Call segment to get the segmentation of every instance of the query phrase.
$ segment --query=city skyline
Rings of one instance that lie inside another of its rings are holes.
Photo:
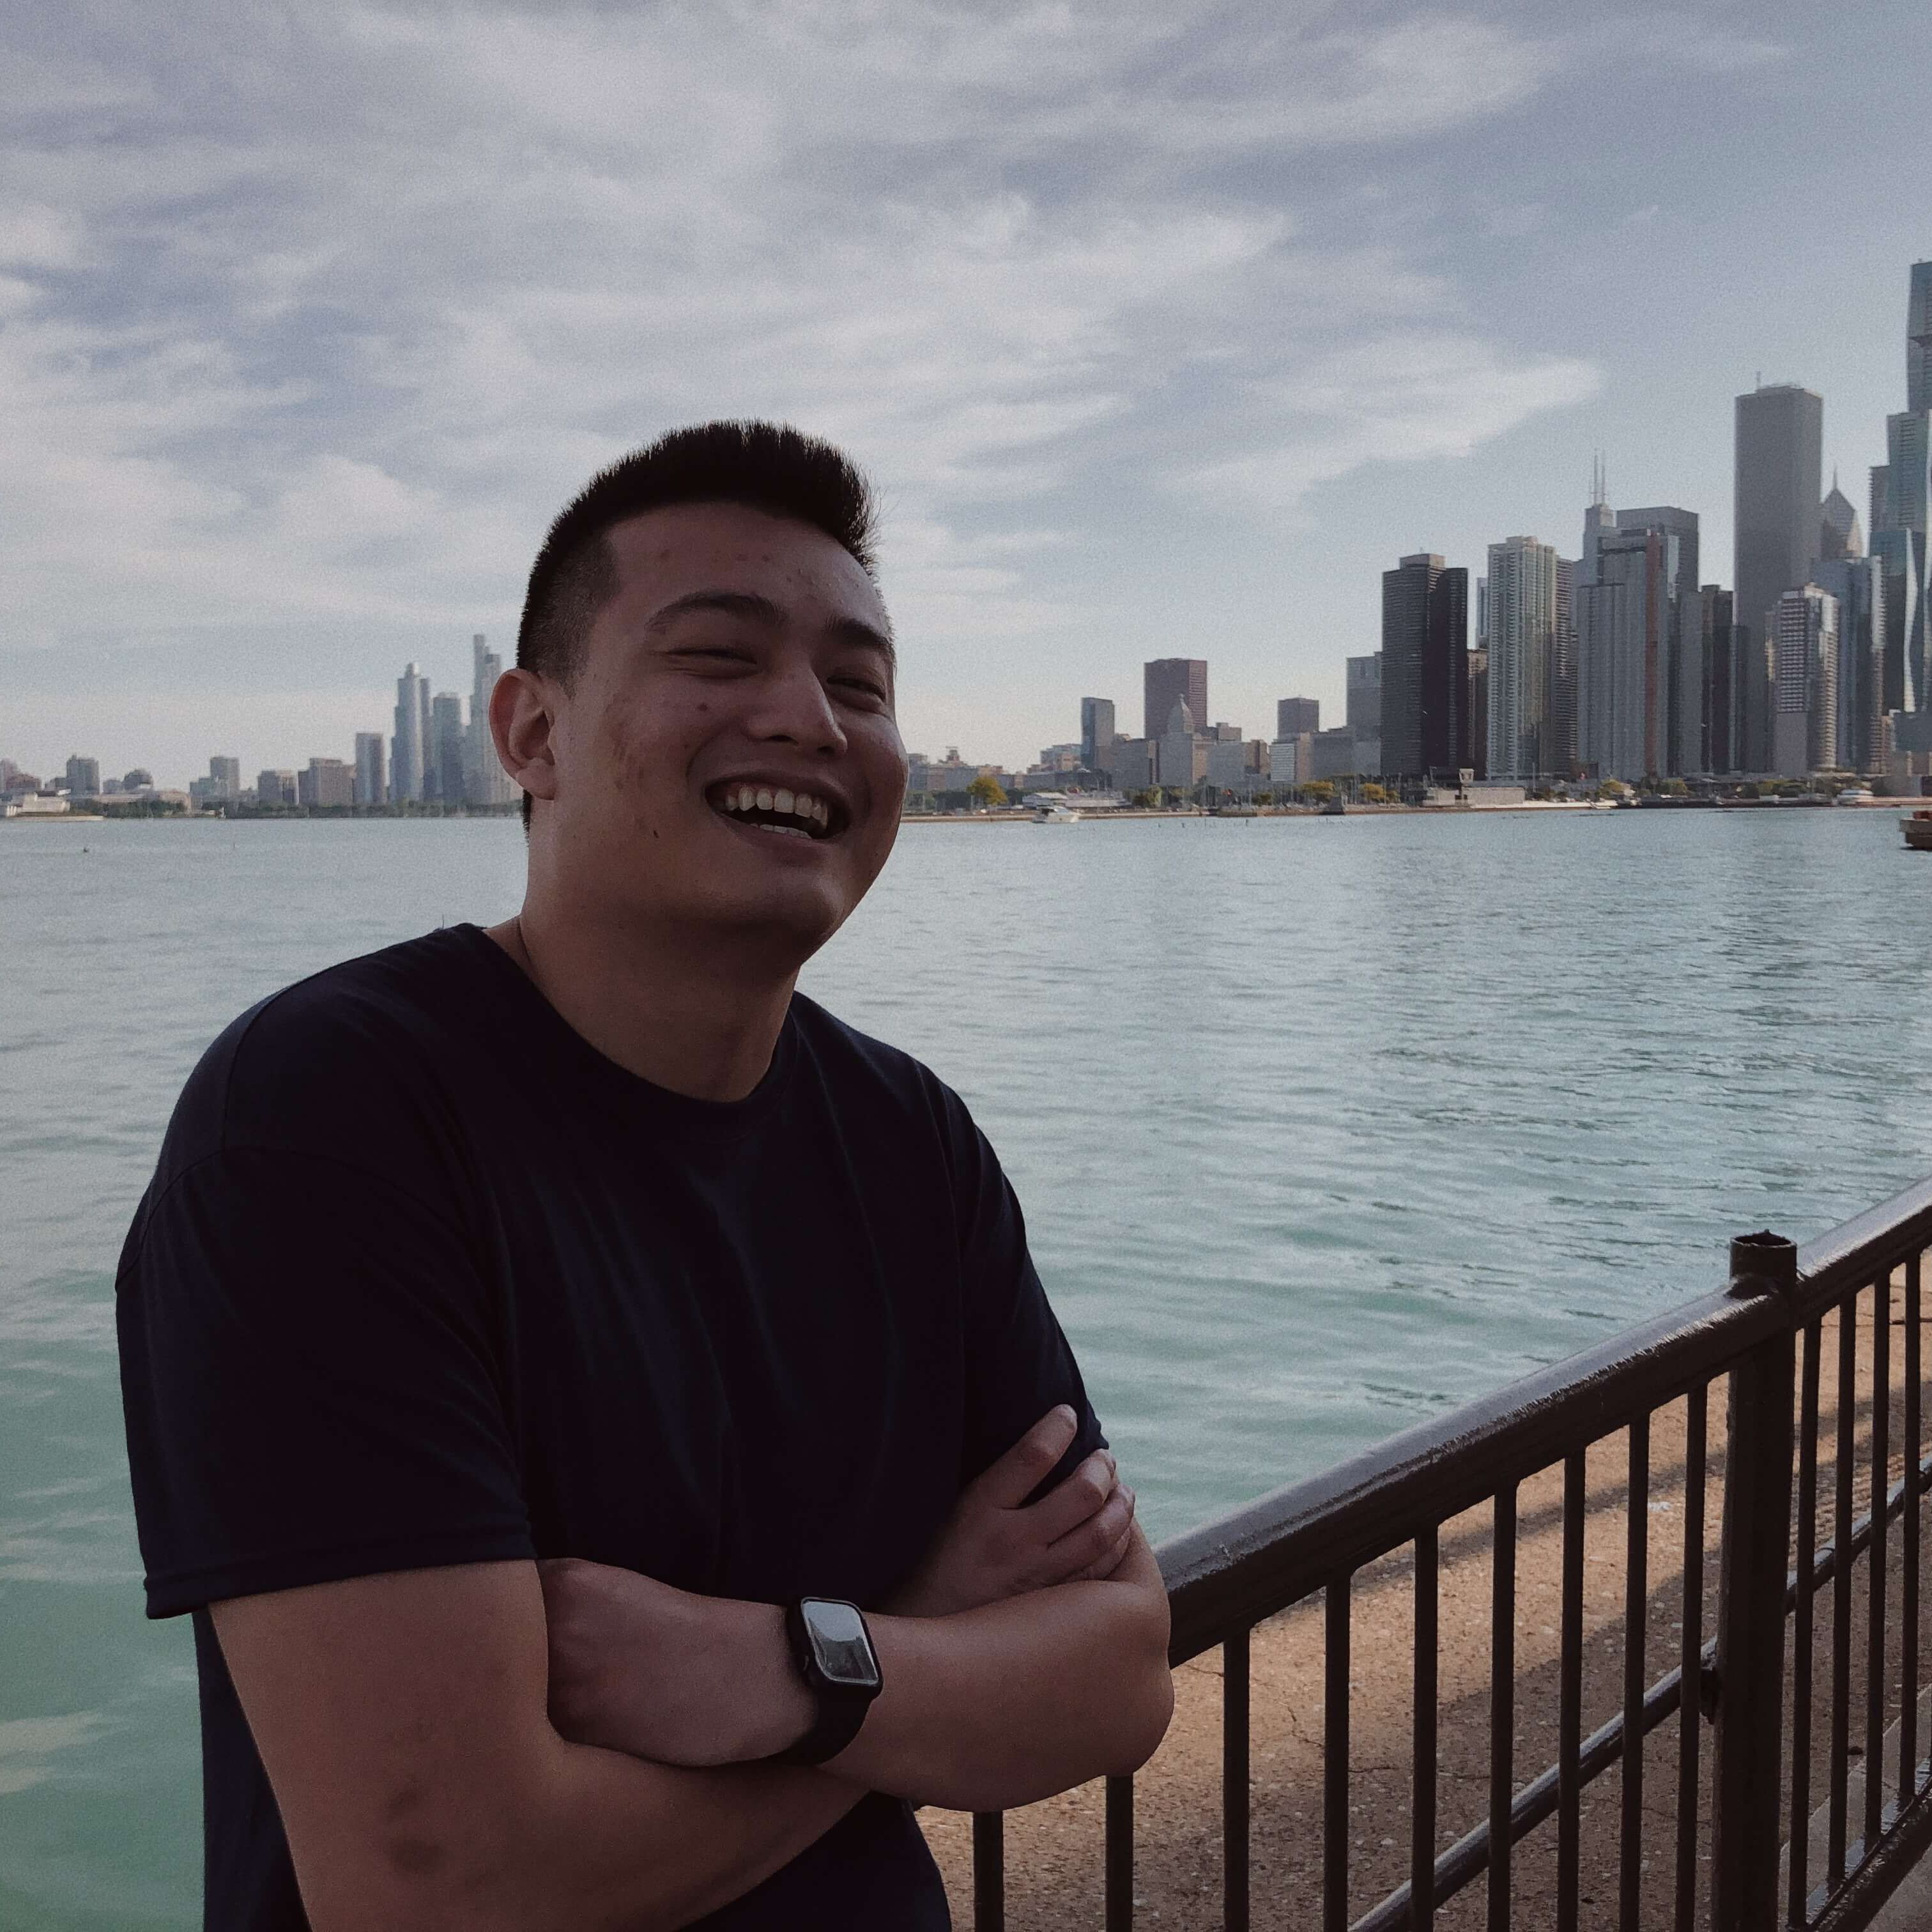
[[[1258,723],[1285,690],[1341,704],[1340,661],[1373,648],[1380,570],[1424,549],[1478,571],[1486,544],[1526,531],[1562,548],[1593,450],[1604,450],[1618,500],[1692,507],[1711,556],[1729,554],[1728,414],[1758,370],[1826,395],[1826,457],[1862,510],[1897,394],[1892,314],[1894,265],[1928,252],[1922,211],[1873,184],[1912,178],[1921,142],[1924,9],[1878,0],[1858,27],[1786,3],[1617,20],[1480,0],[1454,10],[1160,7],[932,9],[895,23],[857,6],[778,9],[768,32],[742,16],[455,7],[418,17],[375,62],[364,15],[322,0],[296,40],[192,0],[133,37],[71,12],[9,22],[22,107],[1,138],[22,191],[0,236],[9,308],[8,574],[0,596],[0,736],[43,769],[91,738],[104,760],[197,770],[211,743],[278,766],[386,719],[396,668],[411,659],[454,672],[466,635],[511,635],[524,572],[547,520],[602,461],[673,423],[720,413],[783,416],[846,443],[880,482],[884,590],[902,634],[908,740],[970,742],[1010,762],[1066,734],[1059,700],[1163,655],[1212,658],[1217,715]],[[677,76],[678,113],[638,113]]]
[[[1471,640],[1469,572],[1433,552],[1408,555],[1382,575],[1382,650],[1373,657],[1374,727],[1365,734],[1370,659],[1347,658],[1348,724],[1322,734],[1317,698],[1278,698],[1274,739],[1250,738],[1238,724],[1210,718],[1207,659],[1170,656],[1143,662],[1142,736],[1118,734],[1114,699],[1082,696],[1078,740],[1045,746],[1025,776],[1187,792],[1202,783],[1252,793],[1264,782],[1340,776],[1440,782],[1688,778],[1731,774],[1796,778],[1840,768],[1899,778],[1932,772],[1932,597],[1926,584],[1928,514],[1932,512],[1932,259],[1910,266],[1904,332],[1906,409],[1886,417],[1887,464],[1870,472],[1874,550],[1866,553],[1856,509],[1838,483],[1822,488],[1822,397],[1798,385],[1762,382],[1734,399],[1734,578],[1742,592],[1702,581],[1699,514],[1675,505],[1614,509],[1599,457],[1575,560],[1526,534],[1490,544]],[[506,806],[516,795],[490,745],[487,711],[502,661],[474,633],[469,718],[456,692],[436,692],[412,659],[396,682],[392,736],[358,730],[352,760],[311,756],[306,772],[268,767],[245,789],[238,758],[217,753],[188,794],[198,805]],[[951,746],[942,761],[910,747],[914,794],[1003,772],[1000,761],[968,761]],[[75,753],[66,759],[64,790],[73,798],[136,790],[135,776],[105,782],[98,757]],[[44,784],[8,756],[0,778],[14,795]]]

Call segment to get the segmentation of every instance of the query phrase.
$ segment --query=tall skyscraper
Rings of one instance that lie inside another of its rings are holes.
[[[1576,584],[1578,756],[1583,769],[1600,778],[1630,781],[1660,772],[1661,734],[1657,697],[1664,630],[1664,539],[1653,530],[1604,529],[1600,524],[1583,559],[1592,574]]]
[[[1556,633],[1558,558],[1555,549],[1532,536],[1521,535],[1489,546],[1486,602],[1486,771],[1490,778],[1528,781],[1550,771],[1553,764],[1547,746],[1550,673]]]
[[[1112,700],[1086,696],[1081,700],[1080,716],[1081,760],[1085,769],[1097,772],[1111,771],[1109,758],[1116,734],[1114,703]]]
[[[1206,661],[1178,658],[1150,661],[1144,664],[1144,730],[1148,740],[1159,740],[1166,731],[1174,704],[1184,701],[1197,728],[1210,717],[1208,704],[1208,665]]]
[[[1780,598],[1774,619],[1773,768],[1781,778],[1802,778],[1812,772],[1832,769],[1839,763],[1837,739],[1838,608],[1836,599],[1816,585],[1808,584],[1785,591]]]
[[[391,797],[398,802],[417,801],[424,798],[430,740],[429,685],[412,662],[398,682],[391,758]]]
[[[98,759],[76,754],[67,759],[65,770],[66,789],[70,798],[92,798],[99,796],[101,788],[100,764]]]
[[[1749,660],[1742,697],[1745,745],[1742,769],[1765,771],[1772,763],[1768,648],[1778,602],[1786,590],[1802,585],[1816,547],[1822,490],[1822,397],[1796,385],[1775,383],[1738,396],[1736,400],[1734,492],[1734,625]]]
[[[1163,788],[1189,790],[1205,775],[1207,741],[1198,732],[1194,716],[1185,699],[1177,699],[1170,710],[1169,716],[1159,742],[1159,782]]]
[[[355,736],[355,770],[354,802],[358,805],[380,805],[387,799],[383,736],[379,732],[358,732]]]
[[[1420,778],[1432,772],[1448,777],[1468,765],[1470,747],[1468,712],[1468,571],[1463,567],[1447,568],[1439,554],[1418,554],[1402,558],[1396,568],[1382,574],[1382,772],[1388,775]]]
[[[1346,661],[1346,726],[1358,736],[1380,739],[1382,726],[1382,666],[1379,652],[1348,658]]]
[[[1586,510],[1582,554],[1577,562],[1572,594],[1574,614],[1576,760],[1600,777],[1626,780],[1708,770],[1704,604],[1697,583],[1699,526],[1696,515],[1673,506],[1656,506],[1613,513],[1602,496],[1600,476],[1598,500]]]
[[[210,757],[208,795],[212,797],[229,801],[238,800],[242,791],[241,763],[239,758],[218,755]]]
[[[1548,722],[1546,740],[1549,769],[1552,774],[1566,778],[1574,775],[1576,762],[1576,656],[1574,598],[1578,561],[1558,556],[1556,566],[1556,613],[1547,701]]]
[[[463,734],[464,798],[471,805],[493,806],[513,802],[519,790],[504,770],[497,756],[489,722],[490,695],[503,668],[500,655],[488,650],[484,633],[472,636],[472,680],[469,721]]]
[[[465,742],[460,697],[455,692],[436,693],[432,699],[428,767],[425,778],[424,795],[452,808],[464,804],[466,796]]]
[[[1820,537],[1816,555],[1821,559],[1832,560],[1864,556],[1864,545],[1856,509],[1840,488],[1835,471],[1832,487],[1821,506]]]
[[[1650,730],[1660,761],[1654,769],[1664,775],[1683,776],[1708,771],[1704,709],[1706,677],[1700,585],[1700,520],[1695,514],[1670,505],[1622,510],[1616,514],[1618,531],[1654,530],[1663,538],[1661,595],[1664,600],[1654,670],[1657,686],[1647,695],[1653,715]]]
[[[1318,700],[1297,697],[1277,700],[1277,739],[1291,738],[1303,732],[1316,732],[1320,730]]]
[[[1810,581],[1837,602],[1835,764],[1858,772],[1876,772],[1883,765],[1883,664],[1886,636],[1884,572],[1877,558],[1852,555],[1814,560]]]
[[[1932,411],[1932,259],[1913,263],[1910,273],[1906,332],[1907,352],[1907,410],[1920,412]]]
[[[1467,654],[1468,687],[1467,714],[1469,722],[1468,767],[1477,780],[1486,780],[1490,776],[1489,764],[1489,677],[1490,652],[1485,646],[1471,647]]]
[[[1733,601],[1730,590],[1712,584],[1700,586],[1699,605],[1706,679],[1706,711],[1708,770],[1716,773],[1728,773],[1740,770],[1738,752],[1741,740],[1737,705],[1738,680],[1732,620]]]
[[[1887,464],[1873,470],[1871,554],[1882,560],[1888,630],[1885,676],[1888,708],[1916,712],[1932,708],[1932,586],[1928,586],[1928,505],[1932,503],[1932,260],[1914,263],[1910,272],[1906,325],[1906,409],[1887,418]]]

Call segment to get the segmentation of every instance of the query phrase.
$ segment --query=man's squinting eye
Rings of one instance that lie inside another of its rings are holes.
[[[750,664],[756,662],[755,654],[746,646],[731,645],[693,645],[679,647],[672,655],[680,658],[698,659],[740,664]]]

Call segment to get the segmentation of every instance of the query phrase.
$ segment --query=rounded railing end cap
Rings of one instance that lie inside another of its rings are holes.
[[[1796,1286],[1797,1275],[1797,1249],[1795,1243],[1767,1229],[1734,1238],[1730,1245],[1730,1279],[1726,1292],[1735,1296],[1753,1296],[1770,1292],[1789,1292]]]

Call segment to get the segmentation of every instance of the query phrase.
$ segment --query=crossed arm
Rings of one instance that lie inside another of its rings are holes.
[[[777,1607],[697,1597],[596,1564],[494,1563],[387,1575],[226,1601],[214,1606],[216,1630],[274,1791],[315,1932],[582,1932],[680,1927],[745,1892],[823,1834],[868,1790],[966,1809],[1021,1804],[1100,1774],[1136,1769],[1160,1742],[1171,1708],[1165,1591],[1110,1459],[1100,1451],[1039,1502],[1024,1501],[1072,1438],[1071,1414],[1055,1410],[968,1490],[920,1570],[872,1624],[885,1686],[852,1745],[816,1770],[755,1763],[803,1734],[810,1712],[786,1657]]]

